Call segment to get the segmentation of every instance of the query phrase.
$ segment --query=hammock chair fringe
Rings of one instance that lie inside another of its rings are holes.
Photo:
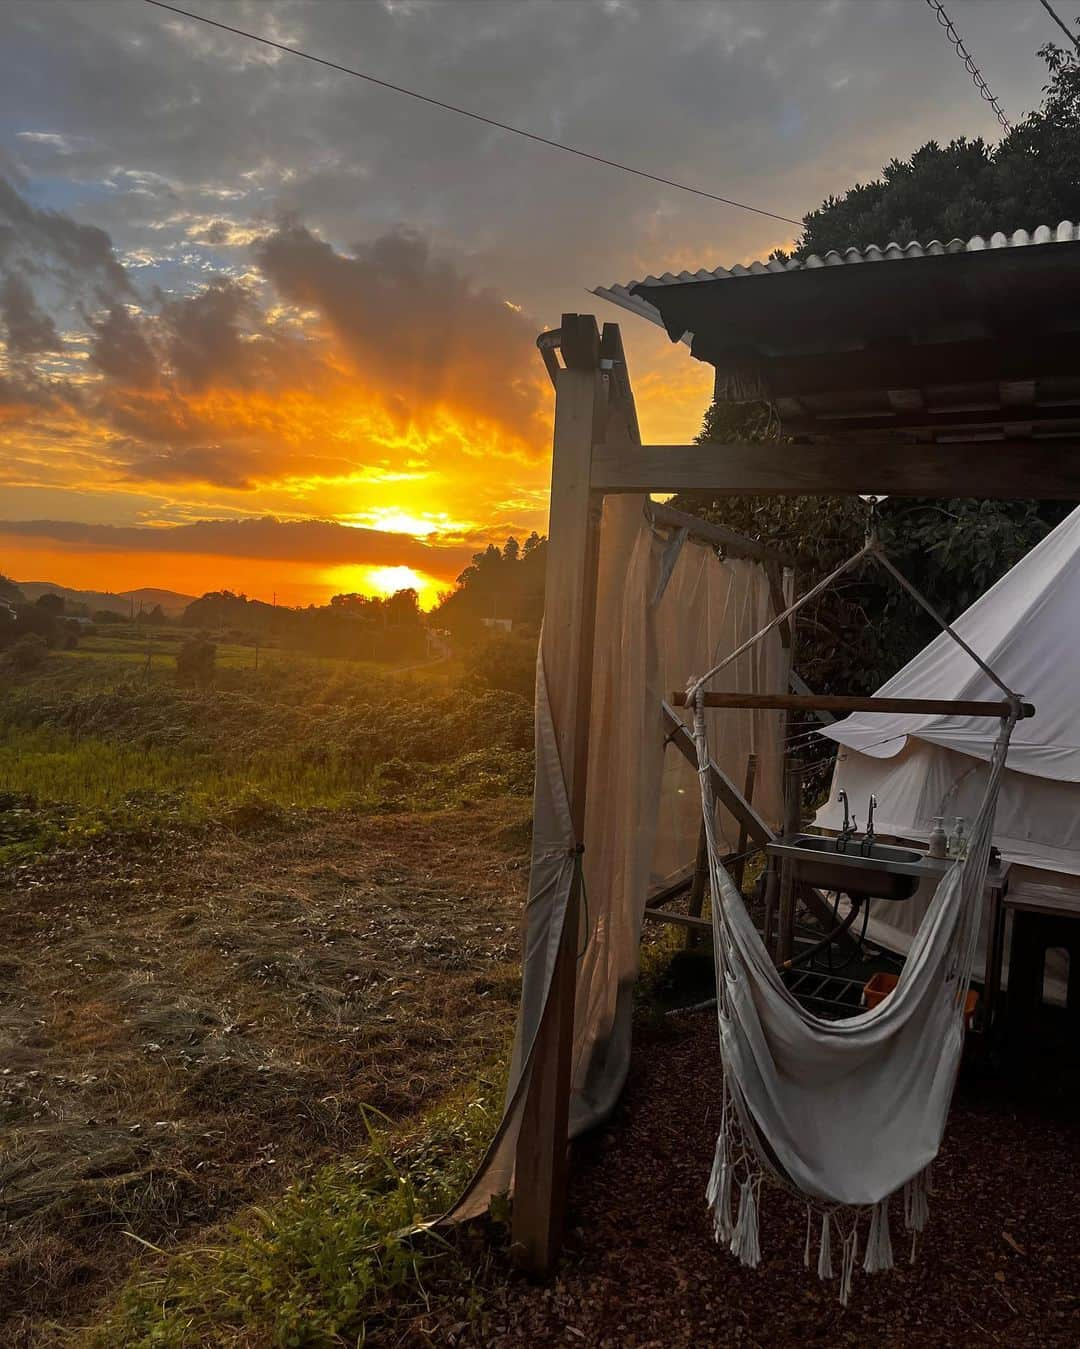
[[[885,1199],[873,1206],[863,1265],[865,1273],[875,1273],[894,1268],[894,1263],[889,1224],[889,1200]]]
[[[819,1279],[823,1281],[834,1277],[831,1253],[831,1221],[829,1213],[826,1211],[822,1213],[822,1225],[819,1256],[817,1270]]]
[[[744,1180],[741,1185],[738,1217],[730,1244],[731,1253],[738,1258],[743,1265],[750,1268],[756,1268],[760,1262],[760,1252],[758,1222],[758,1209],[756,1193],[760,1185],[760,1179],[754,1175]]]
[[[843,1239],[842,1246],[841,1278],[839,1292],[839,1300],[841,1305],[846,1307],[849,1302],[851,1291],[853,1273],[858,1250],[857,1217],[848,1235]]]

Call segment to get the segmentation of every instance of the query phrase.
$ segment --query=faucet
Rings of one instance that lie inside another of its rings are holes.
[[[857,831],[857,821],[850,816],[848,796],[845,789],[841,789],[838,794],[838,800],[843,803],[844,815],[842,828],[835,841],[835,850],[839,852],[845,852],[848,844]]]
[[[867,824],[864,836],[860,843],[860,853],[867,858],[871,855],[875,840],[873,822],[874,814],[877,804],[876,795],[871,794],[869,799]]]

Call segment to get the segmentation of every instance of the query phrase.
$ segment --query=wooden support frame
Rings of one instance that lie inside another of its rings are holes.
[[[726,527],[714,524],[651,499],[646,502],[646,515],[658,528],[685,529],[689,537],[723,552],[725,556],[748,559],[761,562],[770,567],[770,579],[787,562],[783,555]]]
[[[1080,499],[1080,436],[1022,440],[919,442],[900,445],[857,440],[795,444],[782,441],[744,444],[647,445],[627,452],[613,445],[597,445],[592,453],[592,489],[606,494],[707,490],[719,497],[753,494],[798,495],[870,494],[913,497],[963,497],[976,492],[980,498]]]
[[[563,315],[561,345],[566,368],[555,368],[556,400],[549,535],[558,543],[548,549],[545,583],[548,595],[559,595],[566,602],[546,607],[542,644],[549,698],[563,765],[574,833],[579,846],[583,844],[601,503],[589,486],[591,445],[605,433],[607,421],[606,385],[599,371],[599,336],[592,316]],[[524,1269],[540,1274],[550,1271],[561,1245],[567,1183],[567,1146],[581,874],[578,866],[570,890],[548,998],[534,1044],[516,1149],[513,1242],[517,1259]]]
[[[763,845],[775,840],[775,833],[743,796],[728,776],[715,763],[710,763],[710,773],[714,794],[718,802],[734,816],[750,839]],[[676,715],[668,703],[663,702],[661,706],[665,736],[696,769],[698,763],[697,752],[692,733],[682,720]]]
[[[872,437],[807,443],[642,446],[618,325],[606,324],[601,336],[591,315],[564,315],[560,331],[542,337],[541,353],[556,390],[544,645],[559,673],[549,692],[567,774],[574,828],[580,844],[585,815],[589,706],[598,555],[598,517],[605,494],[706,490],[717,496],[877,494],[942,498],[967,496],[1074,500],[1080,498],[1080,434],[1012,440],[969,439],[961,427],[954,442],[885,443]],[[550,1271],[558,1254],[566,1193],[570,1052],[574,1017],[578,882],[572,888],[547,1006],[533,1050],[516,1153],[513,1232],[521,1263],[537,1274]],[[771,840],[773,832],[715,765],[712,774],[718,800],[736,815],[754,842]],[[696,764],[692,735],[666,704],[663,717],[673,743]],[[809,889],[801,896],[812,912],[828,920],[828,905]],[[852,710],[803,696],[799,708],[812,711]],[[985,359],[992,364],[1001,343],[989,342]],[[689,916],[685,924],[700,931],[709,924]],[[965,704],[949,704],[949,711],[960,713]],[[1000,704],[983,715],[1003,715]],[[676,916],[647,912],[648,918]]]
[[[710,763],[710,773],[715,797],[737,820],[754,842],[764,844],[774,841],[777,835],[744,798],[735,785],[717,765]],[[697,767],[697,755],[693,737],[689,729],[666,702],[661,704],[667,741],[675,746],[693,766]],[[830,905],[817,890],[810,887],[802,887],[800,899],[827,931],[832,929]],[[770,894],[769,882],[777,878],[779,869],[770,864],[767,877],[766,910],[768,914]],[[855,946],[854,940],[845,934],[838,943],[845,951],[852,952]],[[775,911],[775,890],[771,897]]]
[[[779,922],[777,952],[777,964],[782,965],[791,959],[793,952],[797,892],[793,868],[788,858],[781,861],[779,891]],[[793,839],[802,829],[802,792],[803,780],[801,763],[794,758],[786,759],[784,838]]]
[[[731,875],[737,889],[741,892],[743,887],[746,859],[749,842],[749,834],[745,823],[741,823],[737,842],[735,859],[731,868]],[[756,780],[757,762],[757,754],[749,753],[747,762],[747,766],[742,795],[748,807],[752,807]]]
[[[704,705],[711,708],[804,711],[825,711],[844,714],[856,712],[887,714],[933,715],[999,718],[1010,716],[1011,704],[1005,701],[893,698],[839,695],[755,694],[738,692],[705,692]],[[671,698],[673,706],[687,706],[686,692],[675,691]],[[1020,713],[1023,718],[1034,717],[1036,709],[1031,703],[1020,703]]]

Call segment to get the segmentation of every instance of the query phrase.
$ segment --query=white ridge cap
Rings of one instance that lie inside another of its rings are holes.
[[[850,265],[866,262],[905,261],[921,258],[1043,244],[1080,242],[1080,224],[1065,220],[1054,226],[1042,224],[1031,230],[1020,228],[1009,234],[997,230],[987,238],[976,234],[966,240],[956,237],[944,241],[933,239],[927,243],[890,241],[883,248],[873,243],[840,251],[829,250],[822,256],[811,254],[804,260],[789,259],[786,263],[775,259],[712,269],[684,270],[676,275],[669,271],[658,277],[650,274],[644,280],[593,288],[591,293],[647,318],[660,326],[664,326],[658,310],[642,298],[631,293],[634,287],[697,283]]]

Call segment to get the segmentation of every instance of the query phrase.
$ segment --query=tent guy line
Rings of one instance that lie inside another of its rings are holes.
[[[151,6],[250,40],[368,82],[438,108],[522,137],[532,141],[623,172],[731,207],[802,227],[803,221],[732,199],[631,166],[449,103],[370,74],[264,36],[158,0],[143,0]]]

